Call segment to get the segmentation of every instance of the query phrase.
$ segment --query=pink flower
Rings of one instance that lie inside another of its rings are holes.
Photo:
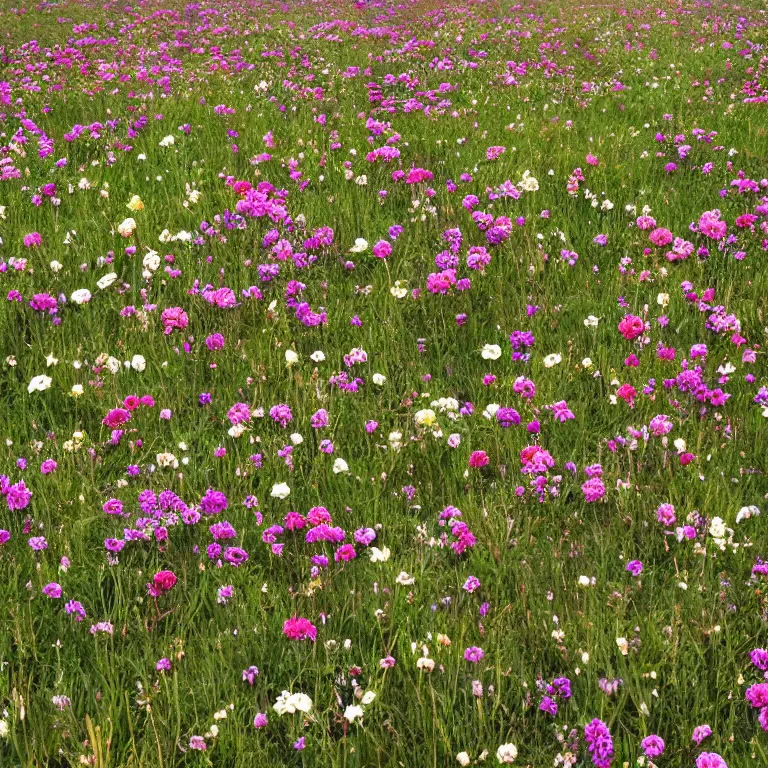
[[[489,459],[485,451],[474,451],[471,455],[469,459],[469,466],[472,468],[481,468],[489,464]]]
[[[585,497],[585,501],[589,503],[597,501],[605,496],[606,490],[604,483],[600,477],[595,476],[587,480],[581,487]]]
[[[175,585],[177,581],[176,575],[171,570],[163,570],[156,573],[151,584],[147,584],[147,591],[150,596],[157,597],[169,592]]]
[[[667,245],[673,240],[673,235],[668,229],[662,228],[656,228],[651,231],[649,238],[653,245],[660,247]]]
[[[40,234],[36,232],[33,232],[26,235],[23,240],[24,247],[30,248],[40,246],[42,243],[42,238]]]
[[[717,241],[725,237],[727,230],[727,223],[719,219],[721,215],[720,210],[714,209],[715,210],[703,212],[699,220],[699,228],[702,234],[709,238]]]
[[[374,245],[373,249],[373,253],[375,257],[382,259],[387,259],[391,255],[392,251],[392,247],[390,243],[384,240],[380,240]]]
[[[121,408],[116,408],[109,411],[107,415],[103,418],[102,424],[113,429],[118,427],[130,420],[131,416],[128,410]]]
[[[625,339],[632,340],[643,334],[645,327],[643,320],[639,317],[628,313],[618,324],[618,329]]]
[[[189,319],[187,313],[180,307],[173,307],[163,310],[161,317],[164,327],[164,335],[170,335],[174,329],[182,330],[187,327]]]
[[[302,617],[294,616],[284,622],[283,633],[287,638],[294,640],[301,640],[308,639],[315,643],[317,631],[316,627],[307,619]]]

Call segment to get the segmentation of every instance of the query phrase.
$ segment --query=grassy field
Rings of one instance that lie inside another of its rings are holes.
[[[399,768],[478,765],[714,768],[768,765],[768,612],[767,454],[768,376],[763,348],[768,327],[768,11],[763,2],[602,3],[360,2],[8,0],[0,9],[0,768],[173,768],[177,766]]]

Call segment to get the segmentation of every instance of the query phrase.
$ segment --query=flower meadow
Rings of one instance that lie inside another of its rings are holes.
[[[762,2],[552,3],[296,0],[8,1],[0,9],[0,767],[125,768],[316,766],[347,768],[469,766],[718,768],[768,765],[768,420],[768,270],[768,12]]]

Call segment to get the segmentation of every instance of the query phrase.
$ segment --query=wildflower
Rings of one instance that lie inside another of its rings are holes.
[[[301,640],[308,639],[315,643],[317,632],[316,627],[306,618],[294,616],[284,622],[283,629],[283,634],[288,638],[294,640]]]
[[[613,742],[609,730],[605,723],[598,719],[593,719],[584,729],[584,735],[592,760],[593,765],[597,768],[609,768],[613,759],[614,751]]]
[[[287,483],[278,483],[273,485],[271,492],[271,497],[279,499],[286,499],[290,494],[291,490]]]
[[[662,738],[654,734],[644,738],[641,742],[641,747],[648,758],[655,758],[660,756],[663,754],[665,747],[665,743]]]
[[[35,391],[40,392],[49,389],[52,383],[52,378],[46,375],[42,374],[32,378],[27,388],[27,389],[30,394]]]
[[[496,753],[496,757],[499,764],[510,764],[514,762],[518,754],[517,747],[512,743],[508,743],[498,746]]]

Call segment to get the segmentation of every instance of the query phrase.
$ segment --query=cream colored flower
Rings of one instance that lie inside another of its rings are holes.
[[[126,218],[122,223],[118,225],[118,232],[121,236],[126,238],[131,236],[135,230],[137,225],[135,220],[132,218]]]

